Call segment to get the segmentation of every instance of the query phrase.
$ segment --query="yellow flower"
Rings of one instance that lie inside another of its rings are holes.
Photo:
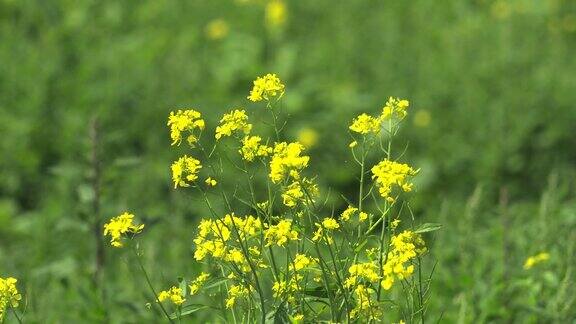
[[[387,290],[391,288],[396,278],[400,280],[410,277],[414,270],[414,265],[410,264],[411,260],[426,252],[425,244],[420,235],[411,231],[405,231],[392,237],[390,245],[391,248],[388,254],[386,263],[383,266],[383,273],[384,279],[381,284],[384,289]]]
[[[298,142],[302,143],[305,147],[309,148],[314,147],[318,140],[318,134],[314,129],[306,127],[306,128],[301,128],[297,134],[297,136]]]
[[[337,221],[333,218],[327,218],[329,217],[325,218],[324,219],[322,222],[323,227],[328,230],[332,230],[337,229],[340,227]]]
[[[379,271],[378,266],[375,262],[368,262],[366,263],[362,263],[354,264],[349,267],[349,271],[350,275],[345,282],[345,286],[349,288],[361,283],[360,279],[364,279],[370,282],[377,282],[380,278],[378,271]]]
[[[401,221],[399,220],[401,219],[396,219],[392,221],[391,224],[391,229],[394,230],[397,228]]]
[[[298,240],[298,232],[292,228],[292,220],[288,219],[281,220],[277,225],[268,226],[270,227],[264,232],[266,242],[266,246],[275,245],[282,246],[289,241],[293,241]]]
[[[284,1],[278,0],[272,0],[266,5],[265,14],[265,19],[267,27],[274,28],[279,27],[285,24],[287,14],[287,10]]]
[[[368,214],[365,212],[360,212],[359,215],[359,221],[362,222],[363,222],[368,219]]]
[[[550,257],[549,253],[543,252],[536,255],[530,257],[525,261],[524,268],[526,270],[530,269],[535,265],[539,263],[547,261]]]
[[[381,118],[382,120],[386,120],[392,118],[396,118],[402,120],[407,115],[407,111],[406,111],[409,106],[409,102],[408,100],[390,97],[383,108]]]
[[[171,168],[172,172],[172,177],[174,184],[174,188],[181,187],[189,187],[191,183],[195,181],[198,177],[198,172],[202,167],[199,160],[185,155],[172,164]]]
[[[305,202],[310,198],[314,201],[314,198],[318,196],[319,191],[317,185],[308,179],[304,178],[300,182],[296,181],[289,185],[281,195],[283,199],[283,204],[288,207],[295,207],[298,203]]]
[[[193,280],[189,286],[190,290],[190,295],[192,295],[196,294],[203,285],[206,282],[210,275],[207,273],[202,272],[197,278]]]
[[[162,291],[159,293],[157,298],[158,302],[162,302],[166,300],[170,301],[177,306],[178,306],[182,305],[185,301],[184,294],[181,288],[180,288],[173,286],[168,290]]]
[[[19,306],[19,302],[22,298],[21,294],[18,291],[17,286],[16,288],[17,279],[11,277],[5,278],[0,278],[0,322],[3,322],[5,312],[8,307],[15,308]]]
[[[355,132],[365,135],[369,133],[373,133],[376,134],[380,132],[381,124],[380,119],[370,116],[364,113],[355,118],[352,123],[349,127],[349,129]],[[352,145],[351,143],[350,147],[354,147],[356,144]]]
[[[217,181],[210,177],[208,177],[205,181],[205,182],[208,186],[212,186],[212,187],[217,185]]]
[[[220,125],[216,127],[216,132],[215,137],[217,140],[224,136],[231,136],[234,132],[238,131],[243,133],[246,135],[250,133],[252,126],[248,121],[248,117],[246,114],[245,110],[236,109],[228,113],[224,114],[220,121]]]
[[[414,123],[417,127],[421,127],[422,128],[426,127],[430,124],[431,118],[431,117],[430,113],[426,110],[418,110],[414,115]]]
[[[191,109],[189,110],[179,110],[175,113],[173,110],[170,114],[167,124],[170,128],[170,134],[172,141],[172,145],[179,145],[183,138],[182,132],[188,133],[187,142],[193,146],[198,139],[194,132],[197,128],[200,132],[204,129],[205,123],[203,119],[201,119],[201,113],[195,110]]]
[[[351,217],[357,210],[359,209],[349,205],[346,210],[343,211],[341,215],[341,220],[344,221],[349,221]]]
[[[104,236],[110,235],[111,239],[111,245],[114,247],[122,247],[123,245],[121,239],[123,235],[129,233],[136,234],[141,232],[144,227],[144,224],[138,225],[133,224],[134,215],[126,212],[111,219],[108,223],[104,225]]]
[[[375,294],[375,290],[364,285],[360,284],[354,290],[354,297],[356,305],[350,312],[350,317],[353,319],[366,319],[371,322],[373,321],[380,320],[382,316],[382,311],[378,306],[379,304],[374,296]]]
[[[357,146],[358,142],[356,141],[354,141],[349,144],[349,148],[353,148]]]
[[[207,37],[212,40],[217,40],[222,39],[228,35],[229,31],[229,27],[226,21],[222,19],[215,19],[211,21],[206,25],[205,32]]]
[[[265,157],[272,153],[273,149],[269,146],[260,144],[262,139],[258,136],[245,136],[242,141],[242,146],[239,151],[243,159],[250,162],[254,160],[257,157]]]
[[[228,297],[226,300],[226,308],[231,308],[235,305],[236,301],[237,298],[241,298],[247,296],[249,292],[250,291],[246,288],[239,285],[233,285],[229,288],[228,293]]]
[[[314,265],[316,261],[312,258],[307,256],[304,254],[296,254],[294,258],[293,264],[290,264],[290,269],[293,270],[298,271],[310,266]]]
[[[258,77],[253,83],[253,87],[250,94],[247,98],[254,102],[258,102],[264,100],[268,101],[271,97],[275,97],[277,96],[282,97],[285,88],[284,84],[282,84],[280,79],[274,74],[267,74],[262,77]]]
[[[396,200],[391,196],[393,187],[397,187],[406,192],[411,191],[413,184],[408,181],[410,177],[416,175],[418,171],[413,169],[408,165],[395,162],[386,159],[386,160],[380,162],[371,169],[373,175],[372,177],[379,188],[380,195],[390,202],[394,202]]]
[[[284,179],[286,176],[290,176],[295,179],[299,179],[299,171],[307,167],[309,160],[309,156],[301,155],[304,150],[304,146],[297,142],[289,143],[283,142],[281,143],[276,143],[274,148],[273,155],[270,162],[270,172],[269,176],[273,183],[277,183]]]

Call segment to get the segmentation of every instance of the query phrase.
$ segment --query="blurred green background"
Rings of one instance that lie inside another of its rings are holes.
[[[182,151],[171,149],[166,119],[171,109],[193,107],[203,112],[211,129],[224,111],[244,106],[253,114],[262,108],[245,100],[254,78],[269,72],[277,73],[288,87],[282,105],[290,118],[285,137],[305,142],[324,193],[330,188],[347,194],[354,191],[355,174],[350,163],[347,125],[360,112],[377,113],[389,96],[408,98],[412,106],[400,137],[408,143],[402,159],[421,169],[412,203],[419,220],[444,223],[443,229],[428,238],[432,262],[437,262],[427,314],[430,320],[451,323],[575,323],[576,161],[576,2],[568,0],[384,1],[168,1],[164,0],[116,1],[32,1],[0,0],[0,223],[0,277],[17,276],[27,297],[26,323],[137,323],[161,321],[159,315],[145,307],[150,298],[125,252],[105,248],[102,289],[94,289],[95,258],[98,242],[92,234],[96,214],[102,221],[125,210],[132,211],[149,226],[142,238],[148,268],[158,286],[171,284],[178,275],[191,276],[199,271],[192,258],[192,236],[203,210],[193,193],[172,190],[169,165]],[[551,253],[551,260],[528,271],[521,267],[528,256],[544,251]],[[210,320],[210,315],[198,313],[196,320]]]

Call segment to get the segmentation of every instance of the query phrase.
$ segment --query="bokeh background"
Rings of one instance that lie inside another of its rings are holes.
[[[576,320],[575,266],[576,218],[576,56],[576,1],[565,0],[342,1],[251,0],[183,1],[150,0],[128,1],[32,1],[0,0],[0,276],[16,276],[27,297],[26,323],[154,323],[161,319],[145,305],[151,299],[125,252],[101,248],[93,227],[125,210],[132,211],[149,226],[141,241],[146,253],[145,262],[158,286],[171,284],[180,275],[190,276],[200,271],[192,258],[192,239],[196,224],[204,211],[192,192],[172,190],[169,165],[182,151],[171,149],[166,119],[171,109],[191,107],[201,110],[212,128],[224,111],[241,106],[256,114],[262,108],[245,100],[253,79],[270,71],[278,74],[287,86],[282,108],[290,118],[285,137],[305,143],[323,191],[354,192],[355,174],[349,160],[347,125],[360,112],[377,113],[390,95],[411,100],[410,114],[400,135],[406,150],[402,159],[421,169],[411,203],[419,221],[440,222],[445,227],[427,238],[435,268],[428,315],[432,321],[468,323],[571,323]],[[551,253],[550,260],[528,271],[521,267],[528,256],[544,251]],[[198,313],[192,320],[210,320],[210,315]],[[95,290],[95,272],[102,278]],[[97,262],[99,250],[105,257]]]

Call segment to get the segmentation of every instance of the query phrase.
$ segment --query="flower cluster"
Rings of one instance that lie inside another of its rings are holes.
[[[410,276],[414,270],[414,264],[409,264],[411,260],[426,252],[425,244],[420,235],[411,231],[405,231],[392,237],[390,245],[391,249],[387,256],[386,262],[383,267],[383,274],[384,278],[382,282],[382,287],[387,290],[391,288],[396,278],[397,279],[401,280]]]
[[[407,100],[390,97],[383,108],[381,114],[376,117],[371,116],[365,113],[361,114],[354,119],[349,127],[351,131],[364,135],[371,134],[378,134],[382,127],[382,122],[396,118],[394,119],[402,120],[407,114],[407,109],[409,105],[409,101]],[[349,145],[352,149],[357,143],[353,142]]]
[[[530,269],[536,265],[543,262],[547,261],[550,257],[549,253],[545,252],[543,252],[536,255],[528,257],[525,262],[523,267],[527,270]]]
[[[304,146],[297,142],[288,143],[284,142],[275,144],[272,157],[270,163],[270,172],[269,176],[273,183],[277,183],[289,176],[294,179],[300,179],[300,171],[308,166],[309,156],[301,155],[304,150]]]
[[[280,97],[284,94],[284,90],[285,86],[278,77],[274,74],[267,74],[262,77],[258,77],[253,83],[253,87],[248,98],[250,100],[254,102],[258,102],[264,100],[268,101],[271,97],[275,97],[279,95]]]
[[[357,133],[365,135],[366,134],[372,133],[376,134],[380,132],[381,126],[381,119],[373,117],[367,114],[363,113],[354,119],[352,123],[349,127],[349,129]]]
[[[202,286],[203,286],[210,276],[210,274],[203,272],[197,277],[197,278],[193,280],[189,286],[191,296],[197,293]]]
[[[386,159],[386,160],[380,162],[371,169],[373,176],[372,176],[379,188],[379,194],[391,203],[395,201],[395,199],[392,195],[393,187],[398,187],[405,192],[411,192],[413,185],[409,180],[410,177],[416,175],[418,171],[413,169],[409,165],[400,163]]]
[[[243,159],[250,162],[254,160],[257,157],[265,157],[272,153],[273,149],[266,145],[261,144],[262,139],[258,136],[246,136],[242,141],[242,146],[239,151]]]
[[[298,240],[298,232],[293,228],[292,224],[292,220],[288,219],[283,219],[275,225],[271,225],[265,230],[264,235],[266,242],[266,246],[275,245],[280,246],[284,246],[287,242],[292,241]]]
[[[281,195],[283,200],[283,204],[288,207],[294,207],[301,203],[305,203],[309,201],[313,202],[316,196],[318,196],[319,192],[318,186],[309,179],[303,178],[299,181],[295,181],[290,184],[286,187]]]
[[[108,223],[104,225],[104,236],[110,235],[111,239],[111,245],[114,247],[123,247],[122,237],[127,234],[137,234],[141,232],[144,227],[144,224],[136,225],[133,223],[134,215],[127,212],[111,219]]]
[[[16,288],[17,279],[10,277],[5,279],[0,277],[0,322],[3,322],[5,311],[10,307],[15,308],[19,306],[19,302],[22,298],[21,294],[18,291],[17,286]]]
[[[171,112],[167,124],[170,128],[170,134],[172,141],[172,145],[179,145],[184,138],[183,133],[187,134],[186,140],[192,147],[198,140],[198,136],[195,132],[196,130],[201,131],[205,128],[205,122],[201,117],[201,113],[191,109],[189,110],[179,110],[176,112]]]
[[[198,179],[198,172],[202,167],[200,161],[192,157],[187,157],[189,156],[185,155],[172,164],[171,168],[172,172],[172,177],[174,184],[174,188],[181,187],[189,187],[191,183]]]
[[[237,132],[241,132],[246,135],[250,133],[252,126],[248,121],[248,117],[246,114],[245,110],[236,109],[228,113],[224,114],[220,121],[220,125],[216,129],[215,137],[217,140],[224,136],[232,136],[233,133]]]
[[[386,103],[382,110],[382,119],[387,120],[385,119],[396,118],[400,120],[406,117],[407,113],[407,109],[409,106],[409,102],[408,100],[390,97]]]
[[[167,290],[162,291],[159,293],[157,298],[158,302],[163,302],[167,300],[168,300],[175,305],[178,306],[182,305],[186,300],[184,297],[185,297],[185,292],[181,288],[173,286]]]

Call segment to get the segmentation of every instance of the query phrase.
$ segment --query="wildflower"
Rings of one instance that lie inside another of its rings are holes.
[[[133,224],[134,215],[127,212],[111,219],[108,223],[104,225],[104,236],[110,235],[111,239],[111,245],[114,247],[121,247],[124,245],[121,241],[122,235],[129,233],[136,234],[141,232],[144,227],[144,224],[138,225]]]
[[[318,196],[318,187],[310,180],[305,178],[300,182],[294,182],[287,187],[282,195],[283,200],[283,204],[288,207],[294,207],[301,202],[305,202],[308,198],[314,200],[315,197]]]
[[[287,298],[289,302],[294,302],[294,293],[298,291],[298,280],[303,277],[296,275],[288,281],[283,280],[275,281],[272,288],[273,293],[273,297],[278,298]]]
[[[376,134],[380,132],[381,125],[379,119],[368,115],[364,113],[355,118],[352,123],[349,127],[349,129],[360,134],[365,135],[371,133]]]
[[[258,102],[264,100],[268,101],[270,97],[274,97],[278,96],[280,97],[284,94],[284,90],[285,86],[282,84],[280,79],[274,74],[267,74],[262,77],[258,77],[253,83],[253,87],[248,98],[250,100],[254,102]]]
[[[424,128],[428,126],[429,125],[431,120],[431,116],[429,112],[426,110],[418,110],[414,115],[414,121],[413,119],[414,124],[418,127]]]
[[[296,315],[292,316],[292,321],[296,322],[294,323],[299,323],[303,321],[304,319],[304,315],[302,314],[294,314]]]
[[[377,282],[380,278],[378,271],[378,265],[374,262],[368,262],[364,263],[360,263],[354,264],[350,266],[348,271],[351,275],[346,279],[345,284],[346,287],[352,287],[360,282],[361,279],[365,279],[369,282]]]
[[[235,305],[236,301],[237,297],[238,298],[244,297],[248,295],[249,291],[248,289],[239,285],[233,285],[229,288],[228,293],[228,297],[226,300],[226,308],[231,308]]]
[[[178,287],[173,286],[168,290],[164,290],[159,293],[157,298],[158,302],[162,302],[166,300],[170,301],[177,306],[179,306],[183,304],[186,300],[184,297],[184,293],[182,289]]]
[[[358,208],[353,207],[349,205],[346,210],[343,211],[341,215],[342,222],[343,221],[349,221],[351,216],[357,211],[358,211]]]
[[[358,285],[354,290],[354,294],[356,305],[350,312],[350,317],[353,319],[362,319],[366,318],[370,321],[373,321],[381,319],[382,313],[378,306],[378,302],[371,297],[375,293],[374,289],[368,287],[364,285]]]
[[[382,120],[386,120],[394,117],[401,120],[407,115],[406,111],[409,106],[409,102],[408,100],[390,97],[386,103],[382,110],[382,117],[381,115]]]
[[[356,141],[354,141],[349,144],[349,148],[353,148],[357,146],[358,142]]]
[[[305,128],[300,129],[297,135],[298,142],[302,143],[305,147],[310,148],[314,146],[318,141],[318,134],[314,129],[307,127]]]
[[[298,271],[303,269],[314,264],[315,262],[314,258],[309,257],[304,254],[296,254],[294,258],[293,264],[290,265],[290,269],[293,270]]]
[[[203,119],[201,119],[201,113],[195,110],[191,109],[189,110],[178,110],[176,113],[172,111],[169,116],[167,124],[170,128],[170,134],[172,141],[172,145],[179,145],[183,138],[182,132],[188,133],[187,142],[192,146],[198,139],[194,133],[196,129],[200,130],[200,131],[204,129],[205,123]]]
[[[338,229],[339,227],[339,225],[337,221],[333,218],[328,218],[327,216],[322,222],[322,224],[325,229],[331,230]]]
[[[365,212],[360,212],[359,215],[359,221],[362,222],[363,222],[368,219],[368,214]]]
[[[399,220],[401,219],[396,219],[392,221],[391,224],[391,229],[394,230],[397,228],[401,221]]]
[[[261,138],[257,136],[245,136],[242,142],[242,146],[239,151],[243,159],[250,162],[254,160],[257,157],[265,157],[272,153],[273,149],[269,146],[260,144],[261,142]]]
[[[266,25],[270,27],[270,28],[274,28],[279,27],[285,24],[287,13],[286,4],[281,0],[271,0],[266,6],[265,13],[265,17]]]
[[[289,241],[298,240],[298,232],[292,228],[292,220],[288,219],[281,220],[277,225],[268,226],[270,227],[264,232],[266,243],[266,247],[274,244],[278,246],[282,246]]]
[[[280,143],[276,143],[273,152],[274,153],[270,162],[270,172],[269,176],[273,183],[277,183],[284,179],[287,175],[297,180],[299,177],[299,171],[307,167],[309,160],[309,156],[301,156],[304,149],[304,146],[297,142],[289,143],[284,142]]]
[[[383,273],[384,279],[381,284],[384,289],[386,290],[390,289],[396,278],[401,280],[410,276],[411,276],[414,270],[414,265],[407,265],[411,260],[424,253],[426,250],[425,244],[420,235],[411,231],[405,231],[392,237],[390,245],[391,248],[388,254],[386,263],[383,266]]]
[[[191,182],[194,182],[198,177],[198,172],[202,167],[199,160],[185,155],[172,164],[171,168],[172,172],[172,177],[174,184],[174,188],[181,187],[189,187]]]
[[[410,177],[416,175],[418,171],[413,169],[408,165],[395,162],[386,159],[380,162],[371,169],[373,176],[372,176],[379,188],[380,195],[391,203],[392,203],[396,200],[391,196],[393,187],[397,187],[406,192],[411,192],[413,184],[408,181]]]
[[[215,19],[211,21],[206,25],[205,32],[207,37],[212,40],[217,40],[222,39],[228,35],[229,31],[229,27],[226,21],[222,19]]]
[[[550,256],[549,253],[543,252],[536,255],[527,258],[524,265],[524,269],[528,270],[529,269],[530,269],[535,265],[542,262],[549,260]]]
[[[222,136],[230,136],[237,131],[241,132],[245,134],[249,134],[253,126],[248,122],[248,117],[245,112],[245,110],[239,110],[237,109],[225,114],[224,114],[220,121],[220,125],[216,127],[216,132],[215,137],[218,141]]]
[[[197,278],[193,280],[191,284],[189,285],[190,291],[190,295],[192,295],[196,294],[203,285],[206,282],[210,275],[207,273],[202,272]]]
[[[205,182],[208,186],[212,186],[212,187],[217,185],[217,181],[210,177],[208,177],[205,181]]]
[[[0,278],[0,322],[3,322],[5,312],[8,307],[15,308],[19,306],[19,302],[22,298],[21,294],[18,291],[17,286],[16,288],[17,279],[10,277],[6,278]]]

